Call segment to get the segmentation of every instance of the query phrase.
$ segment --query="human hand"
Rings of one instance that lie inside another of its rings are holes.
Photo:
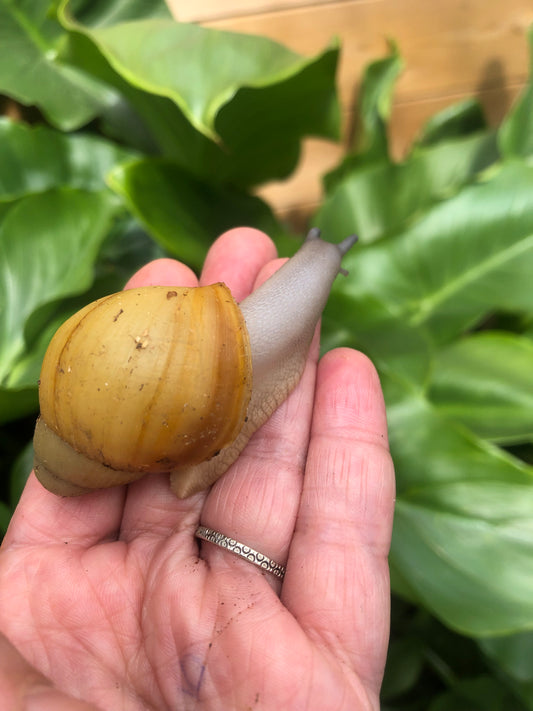
[[[324,355],[317,367],[318,343],[315,339],[302,380],[294,392],[252,439],[232,468],[210,490],[179,501],[170,490],[168,475],[152,475],[130,485],[73,498],[59,498],[45,490],[31,475],[0,550],[0,629],[7,639],[0,638],[0,700],[11,710],[46,711],[220,709],[362,710],[379,709],[379,691],[387,650],[389,619],[388,555],[394,499],[394,473],[387,447],[385,410],[376,370],[362,354],[341,348]],[[225,281],[239,301],[279,265],[271,241],[260,232],[243,228],[226,233],[211,248],[199,282]],[[194,538],[199,523],[245,543],[287,566],[283,582],[224,549]],[[151,283],[196,285],[192,271],[172,260],[158,260],[139,271],[127,285],[133,287]]]

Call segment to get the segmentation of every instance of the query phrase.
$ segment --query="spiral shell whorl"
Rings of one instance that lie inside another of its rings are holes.
[[[146,287],[113,294],[89,305],[69,319],[54,336],[43,363],[40,388],[41,420],[76,452],[118,473],[103,481],[103,475],[94,472],[94,488],[124,483],[123,472],[131,472],[130,481],[148,472],[168,472],[178,464],[194,464],[210,458],[235,438],[244,421],[251,392],[251,356],[247,332],[240,311],[224,284],[200,288]],[[90,480],[77,469],[67,474],[71,483],[85,488]],[[48,452],[46,463],[39,457],[42,447],[37,439],[37,469],[55,469]]]

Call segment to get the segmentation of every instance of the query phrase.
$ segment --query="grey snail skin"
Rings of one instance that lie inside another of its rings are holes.
[[[97,300],[77,312],[57,330],[44,357],[39,384],[40,413],[34,433],[34,470],[39,481],[56,495],[73,496],[132,482],[149,473],[169,473],[172,491],[181,499],[208,488],[233,464],[253,434],[289,395],[301,378],[312,338],[344,256],[357,239],[352,235],[336,245],[322,240],[318,229],[312,229],[296,254],[239,305],[224,284],[196,287],[153,286],[127,290]]]

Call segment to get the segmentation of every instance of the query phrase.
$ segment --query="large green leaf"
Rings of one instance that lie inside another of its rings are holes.
[[[435,358],[428,395],[442,413],[468,426],[480,436],[503,443],[516,443],[533,440],[533,343],[528,339],[510,333],[483,331],[454,342],[440,352]]]
[[[64,1],[60,16],[68,28],[86,33],[95,43],[117,73],[139,88],[159,96],[166,96],[176,103],[192,124],[208,137],[216,138],[215,119],[222,106],[229,102],[241,87],[263,87],[281,82],[299,73],[309,64],[309,60],[264,37],[222,32],[191,24],[179,23],[169,19],[151,19],[92,26],[77,23],[68,12],[69,0]]]
[[[398,494],[390,565],[407,580],[416,599],[447,624],[467,634],[479,636],[499,634],[533,627],[533,522],[531,515],[533,504],[533,468],[478,439],[434,411],[421,397],[407,397],[389,406],[391,446],[397,470]]]
[[[251,186],[271,180],[288,177],[299,161],[301,139],[307,136],[317,136],[335,140],[339,139],[340,123],[340,111],[335,88],[335,76],[340,48],[335,43],[311,59],[301,59],[295,64],[293,72],[284,79],[267,85],[254,87],[244,86],[235,95],[232,101],[223,106],[216,118],[215,129],[221,138],[222,146],[218,147],[217,160],[210,165],[220,174],[220,178],[245,186]],[[229,153],[231,165],[227,162]]]
[[[353,300],[355,316],[357,320],[357,302],[371,297],[383,303],[392,313],[412,326],[425,326],[436,342],[446,342],[479,321],[494,309],[514,311],[527,311],[533,309],[533,291],[530,286],[533,269],[533,167],[517,163],[510,163],[501,167],[488,179],[466,188],[448,200],[436,205],[402,233],[350,252],[344,261],[351,277],[342,284],[344,293]]]
[[[474,179],[477,174],[492,163],[496,156],[495,135],[489,132],[481,132],[462,138],[446,140],[437,144],[416,149],[404,163],[397,164],[381,161],[360,166],[356,161],[352,170],[346,164],[342,170],[343,179],[333,181],[324,201],[313,221],[319,226],[335,241],[352,232],[357,232],[362,242],[366,243],[378,240],[404,228],[414,217],[419,217],[436,203],[452,196]]]
[[[527,707],[523,706],[512,691],[496,677],[491,676],[487,673],[480,676],[456,681],[451,689],[437,696],[428,707],[426,711],[505,711],[509,709],[516,711],[525,711]]]
[[[529,631],[507,636],[479,639],[480,646],[483,651],[497,662],[500,668],[516,680],[530,685],[531,691],[530,697],[533,703],[533,667],[531,663],[533,656],[533,632]]]
[[[258,198],[239,190],[206,185],[186,173],[174,163],[159,159],[140,159],[117,167],[109,176],[110,185],[124,198],[131,209],[147,227],[156,240],[168,251],[178,258],[197,268],[201,268],[207,249],[214,238],[227,229],[244,224],[251,224],[266,231],[273,236],[281,230],[268,207]]]
[[[25,387],[18,387],[10,388],[0,385],[0,425],[10,421],[15,420],[38,410],[38,402],[37,379],[34,382],[31,386]],[[42,360],[43,353],[39,354]]]
[[[83,15],[72,18],[70,3],[63,2],[60,13],[63,24],[69,29],[69,60],[115,87],[128,101],[151,132],[153,140],[163,154],[180,163],[183,168],[209,182],[229,182],[243,187],[286,176],[296,166],[302,137],[310,134],[333,138],[338,138],[340,116],[335,87],[335,73],[339,48],[334,45],[312,59],[303,57],[268,39],[226,32],[164,19],[154,19],[107,25],[88,23]]]
[[[487,129],[487,122],[480,103],[475,99],[469,98],[446,107],[428,119],[416,141],[416,146],[429,146],[453,139],[461,138]]]
[[[411,325],[404,319],[398,318],[397,313],[382,302],[372,297],[354,299],[349,296],[349,285],[340,276],[335,283],[322,318],[322,347],[324,351],[340,346],[348,346],[362,350],[371,357],[380,370],[394,373],[395,377],[405,379],[421,391],[424,389],[431,365],[432,348],[431,339],[425,327]],[[353,274],[349,273],[346,281],[352,280]]]
[[[35,395],[35,389],[38,382],[43,355],[54,333],[73,311],[65,303],[65,308],[59,308],[59,313],[55,313],[48,318],[48,314],[46,310],[34,312],[34,318],[30,318],[26,323],[34,321],[30,330],[37,329],[37,335],[32,338],[28,332],[28,328],[24,328],[24,348],[19,357],[13,359],[9,371],[4,377],[0,393],[7,397],[15,393],[17,398],[22,398],[21,410],[25,412],[24,401],[27,397],[30,402],[36,402],[31,396]]]
[[[479,645],[488,657],[498,676],[507,681],[508,686],[514,690],[517,697],[521,699],[526,709],[533,711],[533,669],[531,663],[533,651],[533,632],[524,632],[507,636],[483,639],[479,640]]]
[[[8,405],[10,388],[17,389],[29,383],[27,377],[21,377],[17,368],[27,352],[25,329],[31,316],[41,309],[42,329],[46,326],[49,316],[45,306],[60,298],[85,291],[92,281],[94,263],[100,246],[109,229],[112,217],[117,208],[116,199],[108,192],[93,193],[64,189],[27,197],[17,202],[7,214],[0,226],[0,384],[3,396],[0,400],[6,410],[0,414],[1,419],[11,416]],[[41,356],[46,345],[41,334],[38,344]]]
[[[59,187],[71,187],[94,191],[102,190],[105,186],[105,176],[114,165],[131,157],[132,153],[111,142],[94,135],[86,134],[65,135],[43,126],[32,127],[4,118],[0,118],[0,202],[13,200],[34,193],[42,192]]]
[[[102,109],[116,101],[115,93],[92,76],[62,61],[58,55],[64,30],[49,14],[50,0],[0,0],[0,92],[11,97],[24,104],[38,106],[51,123],[64,130],[75,129],[87,123],[100,113]]]
[[[128,278],[138,269],[150,260],[164,255],[153,241],[140,229],[138,224],[130,218],[126,217],[115,222],[99,251],[98,258],[93,267],[94,281],[89,289],[69,297],[67,293],[58,301],[37,308],[27,320],[24,329],[25,349],[13,362],[8,375],[0,388],[0,422],[16,419],[38,409],[37,386],[43,356],[51,338],[59,326],[71,315],[91,301],[122,289]],[[43,283],[43,288],[49,286]]]

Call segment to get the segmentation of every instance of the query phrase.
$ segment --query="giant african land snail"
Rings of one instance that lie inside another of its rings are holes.
[[[40,380],[40,413],[34,437],[36,475],[46,488],[60,495],[79,495],[91,490],[129,483],[151,472],[170,472],[171,487],[180,499],[211,486],[236,459],[252,435],[287,397],[301,377],[311,340],[342,259],[355,240],[353,236],[336,245],[321,240],[319,230],[312,230],[298,252],[260,287],[237,306],[224,284],[196,288],[146,287],[120,292],[93,302],[66,321],[53,337],[44,360]]]

